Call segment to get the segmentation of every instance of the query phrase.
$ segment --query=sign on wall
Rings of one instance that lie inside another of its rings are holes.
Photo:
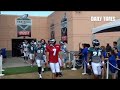
[[[51,39],[55,39],[55,33],[54,28],[54,24],[51,24],[50,28],[51,34]]]
[[[25,36],[31,37],[31,29],[32,21],[29,17],[28,19],[28,14],[26,14],[20,17],[15,20],[16,21],[17,29],[17,35],[18,37]]]
[[[53,31],[51,31],[51,39],[55,39],[55,32]]]
[[[66,12],[65,14],[61,21],[61,40],[67,43],[68,43],[67,36],[67,21]]]

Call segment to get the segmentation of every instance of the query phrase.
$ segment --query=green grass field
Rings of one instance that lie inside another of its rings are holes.
[[[5,71],[3,71],[3,74],[8,75],[20,74],[27,73],[37,72],[38,69],[37,66],[32,66],[34,67],[29,66],[26,66],[22,67],[16,67],[8,68],[4,68]],[[46,68],[45,71],[50,71],[50,69],[48,68]],[[69,69],[70,68],[66,68],[65,70]]]
[[[23,67],[18,67],[6,68],[2,68],[6,71],[3,71],[3,74],[8,75],[14,75],[19,74],[32,73],[37,72],[38,69],[37,66],[32,66],[34,67],[29,66],[25,66]],[[45,71],[50,71],[50,69],[48,68],[46,68]],[[66,70],[71,70],[69,68],[65,68],[67,69],[63,69]],[[111,75],[110,74],[109,79],[111,79]],[[66,74],[67,74],[67,73],[66,72]]]
[[[26,66],[22,67],[17,67],[7,68],[3,69],[5,70],[3,73],[3,74],[8,75],[19,74],[28,73],[37,72],[37,66],[32,67],[30,66]]]

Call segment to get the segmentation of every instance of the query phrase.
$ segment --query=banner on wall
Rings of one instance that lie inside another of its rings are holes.
[[[54,28],[54,24],[52,23],[50,27],[51,35],[51,39],[55,39],[55,33]]]
[[[65,14],[61,21],[61,40],[67,43],[68,43],[67,32],[67,21],[66,12]]]
[[[67,43],[67,28],[65,27],[66,28],[62,28],[61,31],[61,40]]]
[[[17,37],[25,36],[24,37],[26,36],[31,37],[31,29],[32,21],[29,17],[28,19],[28,14],[26,14],[20,17],[15,20],[17,27]]]
[[[53,31],[51,31],[51,39],[55,39],[55,32]]]

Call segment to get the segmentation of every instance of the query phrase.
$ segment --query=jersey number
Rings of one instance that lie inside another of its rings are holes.
[[[93,52],[93,56],[97,56],[97,52]],[[98,52],[98,56],[102,55],[101,54],[101,52]]]
[[[43,53],[43,50],[37,50],[37,53]]]
[[[33,47],[31,47],[32,52],[33,51]]]
[[[57,55],[56,54],[56,49],[53,49],[53,56]]]

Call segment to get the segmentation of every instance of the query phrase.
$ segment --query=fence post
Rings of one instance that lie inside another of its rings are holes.
[[[71,62],[70,57],[70,51],[69,54],[69,62]]]
[[[76,63],[75,56],[73,56],[73,68],[70,70],[77,70],[75,67]]]
[[[70,62],[71,62],[70,56],[70,52],[68,53],[69,61],[69,69],[71,66]]]
[[[106,78],[107,80],[109,77],[109,60],[107,60],[107,67]]]
[[[4,56],[0,55],[0,76],[4,76],[4,74],[2,74],[2,71],[5,71],[2,69],[2,65],[3,57]]]

